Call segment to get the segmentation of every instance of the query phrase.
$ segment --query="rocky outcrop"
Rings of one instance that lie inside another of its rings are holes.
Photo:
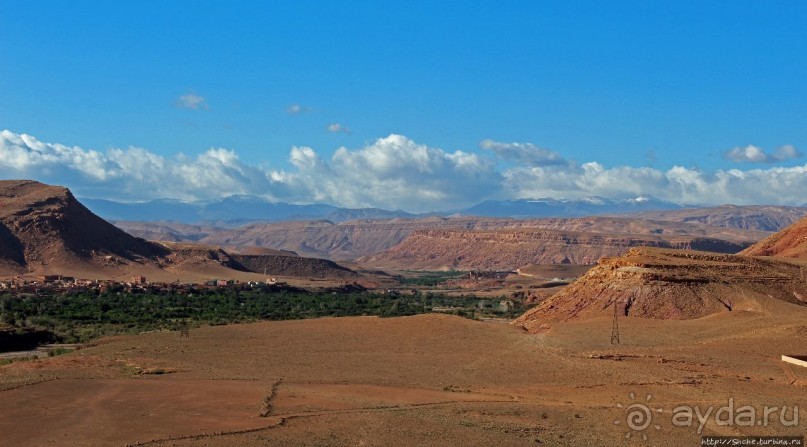
[[[599,264],[565,289],[544,301],[513,322],[532,332],[538,332],[542,325],[551,322],[613,316],[615,309],[619,317],[630,316],[660,319],[693,319],[713,314],[743,310],[748,311],[770,311],[774,308],[782,309],[782,305],[807,306],[807,281],[800,265],[784,261],[771,259],[713,253],[649,248],[633,248],[625,256],[602,259]]]

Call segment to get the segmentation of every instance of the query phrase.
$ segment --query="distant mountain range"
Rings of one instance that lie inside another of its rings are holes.
[[[486,201],[462,211],[460,214],[485,217],[541,218],[542,217],[582,217],[606,214],[622,214],[645,211],[679,210],[687,207],[675,203],[667,202],[648,196],[644,196],[628,199],[611,199],[596,196],[573,200],[567,200],[546,198],[498,201]]]
[[[323,204],[298,205],[280,202],[271,202],[258,196],[236,195],[217,200],[201,201],[183,201],[168,199],[129,203],[100,199],[82,198],[81,202],[95,213],[109,220],[128,221],[173,221],[191,224],[195,223],[212,222],[222,226],[240,225],[251,222],[264,221],[270,222],[287,221],[326,220],[336,223],[354,220],[408,218],[431,216],[470,216],[508,218],[573,217],[609,214],[621,214],[634,212],[676,210],[686,207],[645,196],[630,199],[616,200],[600,197],[592,197],[575,200],[561,200],[551,199],[486,201],[472,207],[458,211],[421,214],[413,214],[401,210],[393,211],[375,208],[350,209]]]
[[[144,221],[172,221],[186,223],[215,222],[222,225],[238,225],[259,221],[286,221],[327,220],[338,222],[361,219],[382,219],[416,217],[416,215],[401,211],[390,211],[373,208],[351,209],[322,204],[299,205],[279,202],[273,203],[259,197],[246,195],[236,195],[217,200],[205,201],[184,201],[169,199],[162,199],[145,202],[127,203],[101,199],[81,198],[81,202],[95,213],[109,220]]]

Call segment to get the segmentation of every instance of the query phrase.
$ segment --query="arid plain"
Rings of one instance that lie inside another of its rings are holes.
[[[676,446],[699,440],[697,418],[691,426],[674,426],[671,412],[682,404],[717,410],[733,400],[735,406],[752,405],[762,415],[763,407],[789,407],[786,422],[792,421],[794,406],[807,409],[807,369],[781,363],[779,354],[803,352],[807,327],[804,310],[784,303],[781,309],[726,313],[696,320],[681,321],[622,318],[620,326],[621,345],[610,345],[611,319],[556,324],[543,333],[531,334],[507,324],[473,321],[452,316],[432,315],[385,319],[365,317],[258,323],[195,329],[182,340],[175,331],[104,339],[74,353],[35,362],[20,362],[4,367],[0,376],[0,430],[7,445],[149,445],[160,446],[359,445],[649,445]],[[772,417],[768,426],[719,425],[713,413],[701,429],[703,434],[719,435],[804,434],[804,417],[793,428]],[[627,428],[625,407],[636,402],[661,410],[643,432]]]

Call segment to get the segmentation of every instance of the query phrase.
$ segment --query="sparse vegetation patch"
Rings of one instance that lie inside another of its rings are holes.
[[[416,292],[412,294],[355,292],[351,293],[259,290],[220,290],[200,289],[189,293],[168,292],[163,294],[143,293],[134,294],[119,291],[96,294],[82,293],[36,296],[0,295],[0,320],[16,328],[44,330],[54,334],[59,341],[70,343],[83,342],[104,335],[131,334],[155,330],[176,330],[185,325],[216,325],[263,320],[282,320],[324,317],[363,316],[395,317],[435,312],[447,313],[470,318],[514,318],[526,310],[520,302],[508,301],[506,306],[501,305],[502,298],[480,298],[473,296],[449,296],[438,294]]]

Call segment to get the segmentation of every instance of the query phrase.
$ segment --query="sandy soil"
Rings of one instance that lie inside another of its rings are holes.
[[[672,425],[672,410],[679,405],[696,405],[703,410],[725,406],[732,397],[736,406],[753,405],[761,414],[763,406],[781,406],[807,408],[807,369],[781,363],[780,353],[806,354],[807,314],[794,311],[784,314],[737,312],[687,321],[664,321],[627,318],[620,320],[621,345],[610,345],[612,322],[608,319],[555,324],[540,334],[528,334],[508,324],[473,321],[441,314],[389,319],[366,317],[257,323],[194,329],[187,340],[172,332],[108,338],[68,355],[0,367],[0,445],[31,446],[150,445],[154,446],[375,445],[638,445],[698,445],[697,420],[691,428]],[[784,427],[778,419],[767,426],[718,425],[712,416],[704,426],[703,434],[738,435],[804,434],[807,415],[802,415],[797,427]],[[643,431],[628,428],[625,408],[636,402],[661,409]]]

